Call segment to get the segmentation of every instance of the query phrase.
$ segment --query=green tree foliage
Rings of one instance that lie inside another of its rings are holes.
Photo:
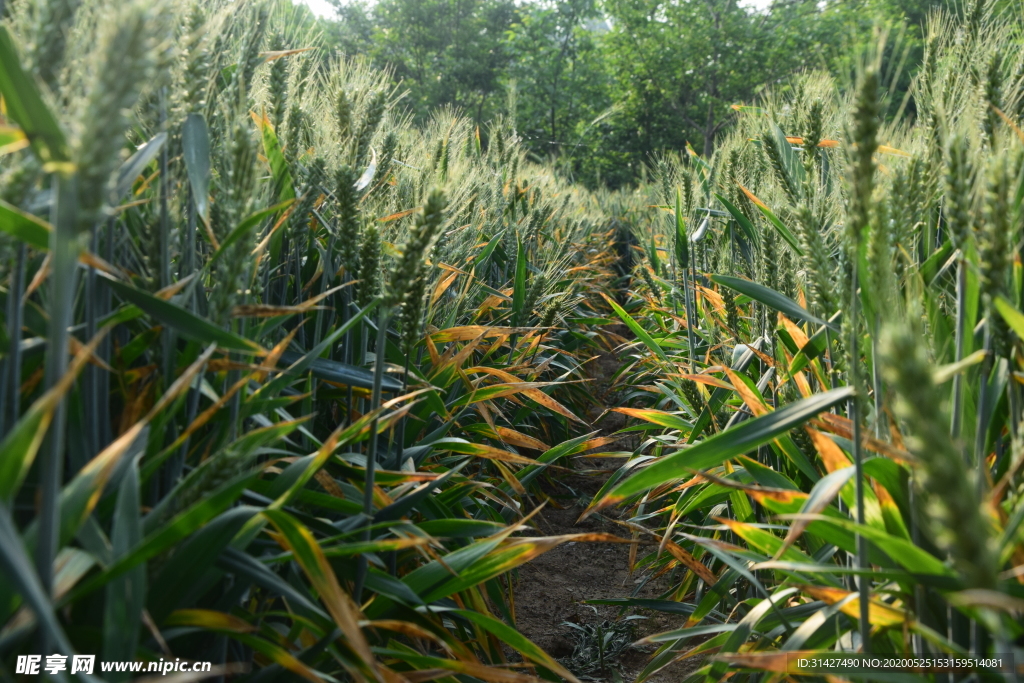
[[[729,105],[751,97],[758,85],[772,78],[770,60],[765,59],[762,36],[758,35],[758,18],[741,8],[735,0],[695,0],[667,5],[655,0],[611,0],[606,4],[616,26],[605,41],[617,95],[625,105],[629,126],[628,131],[641,151],[650,152],[668,147],[679,149],[695,132],[702,137],[692,141],[708,155],[713,147],[714,136],[729,122]]]
[[[735,122],[734,104],[758,104],[766,88],[788,93],[797,75],[811,68],[829,71],[840,84],[848,83],[854,67],[847,58],[872,41],[875,24],[889,26],[891,35],[883,61],[883,109],[890,118],[899,110],[924,53],[923,26],[930,10],[947,2],[930,0],[775,0],[766,6],[731,0],[491,0],[332,0],[339,10],[336,21],[325,23],[329,39],[342,53],[367,55],[379,68],[390,67],[408,94],[406,101],[416,120],[424,123],[432,106],[453,105],[481,125],[514,101],[516,130],[536,158],[553,159],[587,185],[616,187],[638,181],[654,156],[683,150],[688,143],[702,156],[711,156],[718,138]]]
[[[599,35],[607,26],[594,0],[567,0],[559,3],[527,5],[521,8],[518,19],[505,34],[505,49],[510,59],[506,69],[505,82],[507,87],[515,87],[517,92],[517,115],[521,135],[539,156],[573,156],[590,122],[601,115],[611,105],[608,76],[603,53],[599,45]]]
[[[504,34],[514,22],[516,15],[514,0],[382,0],[371,5],[335,0],[340,20],[332,32],[338,38],[338,47],[349,54],[367,54],[379,65],[390,65],[394,70],[394,77],[409,90],[407,102],[419,119],[423,119],[439,106],[450,105],[460,108],[479,122],[488,119],[503,102],[501,79],[508,61],[504,46]]]

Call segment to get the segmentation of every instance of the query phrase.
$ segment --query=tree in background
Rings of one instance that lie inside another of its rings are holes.
[[[535,157],[554,160],[581,183],[615,187],[635,182],[654,155],[684,149],[687,142],[706,157],[713,152],[716,138],[733,122],[733,103],[755,103],[765,87],[785,91],[793,75],[806,68],[825,68],[845,82],[853,67],[844,58],[870,39],[876,21],[886,22],[900,39],[887,42],[885,109],[891,116],[898,109],[922,54],[921,27],[930,9],[949,0],[776,0],[759,10],[732,0],[376,0],[331,0],[340,10],[337,22],[324,22],[325,32],[340,52],[365,55],[380,67],[390,65],[409,93],[407,102],[414,117],[423,122],[436,106],[453,105],[482,125],[514,101],[516,128]]]
[[[767,76],[763,56],[758,53],[757,19],[740,7],[735,0],[690,0],[686,2],[667,3],[656,0],[610,0],[604,4],[615,26],[604,42],[613,74],[616,99],[624,104],[629,125],[623,132],[635,138],[633,145],[645,154],[666,148],[681,149],[689,137],[701,135],[694,143],[707,154],[712,152],[714,137],[727,124],[731,104],[749,98]]]
[[[374,35],[375,23],[373,17],[362,0],[329,0],[334,7],[337,14],[336,19],[332,20],[324,19],[320,22],[324,29],[327,44],[332,46],[341,53],[347,55],[369,55],[374,45]]]
[[[575,158],[579,148],[587,145],[586,134],[591,123],[611,106],[608,74],[605,67],[605,56],[599,47],[600,35],[608,30],[595,0],[565,0],[560,2],[525,4],[520,7],[518,19],[505,34],[504,48],[508,59],[503,81],[507,87],[516,89],[518,130],[535,154],[541,157],[557,158],[567,162]]]
[[[409,91],[407,102],[418,119],[427,116],[432,109],[445,105],[460,108],[479,122],[488,119],[505,100],[501,79],[508,62],[503,43],[504,35],[516,19],[516,3],[512,0],[380,0],[371,4],[341,0],[331,0],[339,12],[339,21],[327,35],[336,37],[338,49],[349,54],[367,54],[376,64],[393,66],[395,76]]]

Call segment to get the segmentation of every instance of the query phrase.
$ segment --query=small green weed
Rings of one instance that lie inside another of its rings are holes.
[[[614,673],[608,669],[632,646],[635,639],[635,620],[645,618],[638,616],[629,616],[619,621],[603,621],[598,624],[579,624],[567,621],[561,624],[570,628],[569,636],[574,642],[574,649],[571,655],[560,660],[564,665],[581,679],[598,681],[613,680],[605,677]]]

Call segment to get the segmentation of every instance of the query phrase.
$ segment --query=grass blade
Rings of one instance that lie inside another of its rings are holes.
[[[35,154],[45,163],[66,163],[70,157],[69,147],[63,131],[53,114],[44,102],[32,78],[21,66],[21,60],[7,26],[0,26],[0,93],[4,98],[8,115],[17,122],[28,139]]]
[[[619,317],[642,342],[660,359],[669,363],[669,359],[664,351],[650,335],[624,309],[608,296],[603,293],[601,294]]]
[[[801,424],[810,418],[848,399],[854,392],[849,388],[841,388],[822,393],[786,406],[764,416],[744,422],[738,426],[715,435],[700,443],[663,457],[615,487],[598,502],[596,510],[622,501],[631,496],[664,483],[678,479],[690,470],[703,470],[750,451]]]
[[[210,147],[209,133],[206,122],[202,115],[197,113],[189,113],[182,127],[182,150],[193,201],[197,212],[205,224],[209,225],[209,192],[211,176]]]
[[[22,241],[36,249],[45,251],[49,249],[50,235],[53,229],[51,225],[33,215],[23,211],[0,199],[0,229],[13,237]]]
[[[793,318],[797,318],[818,325],[830,327],[831,329],[838,330],[836,326],[815,316],[790,298],[774,290],[754,282],[740,278],[726,275],[714,275],[710,278],[715,282],[733,289]]]

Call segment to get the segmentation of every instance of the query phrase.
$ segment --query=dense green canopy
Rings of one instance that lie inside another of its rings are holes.
[[[719,134],[734,122],[733,104],[756,102],[766,88],[787,91],[797,73],[811,68],[827,68],[843,82],[851,71],[846,57],[871,39],[873,25],[888,24],[893,34],[886,63],[891,111],[897,110],[922,53],[920,36],[929,9],[946,3],[926,0],[773,0],[769,5],[728,0],[382,0],[331,0],[338,8],[337,20],[324,20],[328,41],[344,53],[365,55],[380,67],[391,66],[394,79],[409,91],[405,102],[418,121],[425,121],[437,106],[453,105],[482,125],[513,106],[519,135],[537,158],[553,158],[587,184],[619,186],[637,180],[653,156],[690,145],[708,157]]]

